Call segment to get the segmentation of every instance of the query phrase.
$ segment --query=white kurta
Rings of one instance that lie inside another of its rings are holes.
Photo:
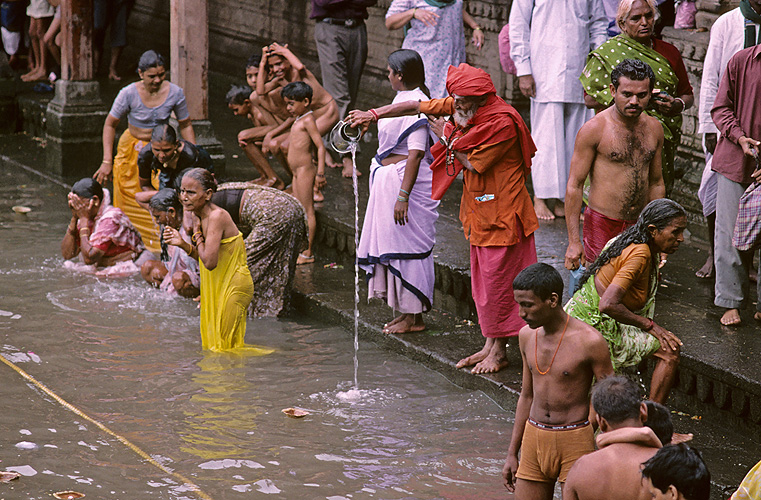
[[[705,134],[719,134],[718,130],[711,117],[711,112],[721,80],[726,69],[729,59],[744,47],[745,18],[738,7],[720,16],[711,28],[709,44],[704,63],[701,83],[698,115],[699,121],[698,133]],[[717,187],[716,178],[716,173],[712,171],[712,154],[705,149],[705,140],[703,146],[706,162],[698,192],[698,196],[703,207],[703,215],[708,216],[715,212]],[[761,27],[756,24],[756,33],[761,32]]]
[[[586,63],[588,53],[607,40],[606,30],[608,23],[602,0],[513,0],[509,18],[509,34],[511,45],[510,55],[515,64],[518,76],[532,74],[536,83],[536,102],[546,102],[583,103],[583,91],[579,78]]]

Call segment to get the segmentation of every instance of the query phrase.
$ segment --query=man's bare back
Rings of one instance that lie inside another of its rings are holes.
[[[589,197],[589,207],[611,218],[622,220],[635,220],[643,208],[650,200],[651,179],[656,180],[660,177],[660,157],[660,153],[663,143],[663,134],[662,127],[656,118],[643,114],[636,126],[628,126],[615,118],[616,108],[609,108],[595,116],[587,125],[589,134],[584,134],[584,139],[596,144],[596,154],[589,171],[591,183]]]

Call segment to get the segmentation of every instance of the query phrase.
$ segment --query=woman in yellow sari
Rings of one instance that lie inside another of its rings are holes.
[[[140,150],[150,142],[152,130],[156,125],[167,123],[173,112],[178,121],[181,135],[188,142],[195,144],[195,137],[182,88],[165,80],[166,66],[163,57],[154,51],[150,50],[142,54],[138,64],[138,73],[140,80],[125,87],[119,92],[106,119],[103,129],[103,161],[93,177],[102,185],[113,173],[113,204],[124,212],[141,235],[145,246],[154,253],[159,251],[159,235],[149,212],[137,203],[135,196],[140,190],[137,161]],[[129,126],[119,139],[117,154],[113,158],[113,145],[118,125],[126,114]]]
[[[247,309],[253,297],[253,283],[246,259],[246,250],[242,235],[228,212],[212,203],[211,199],[217,187],[212,173],[202,168],[193,168],[182,177],[180,198],[186,213],[192,220],[192,246],[178,238],[177,231],[170,228],[165,229],[164,237],[168,244],[180,245],[192,256],[198,258],[200,266],[201,319],[200,326],[203,348],[214,351],[220,351],[243,347],[246,328]]]

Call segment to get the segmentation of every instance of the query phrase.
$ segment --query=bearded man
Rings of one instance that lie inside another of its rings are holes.
[[[499,97],[488,73],[464,63],[457,67],[449,66],[446,85],[449,97],[427,101],[402,102],[366,111],[351,110],[348,117],[352,124],[367,127],[370,122],[383,118],[423,113],[429,116],[432,130],[441,140],[430,149],[434,157],[432,198],[440,199],[460,171],[464,169],[460,216],[466,237],[470,242],[471,280],[472,291],[485,344],[481,350],[459,361],[457,368],[473,366],[472,373],[492,373],[507,367],[506,349],[508,338],[516,336],[525,324],[518,314],[518,306],[513,297],[512,282],[519,272],[537,261],[533,233],[538,227],[538,221],[525,185],[535,148],[528,129],[517,111]],[[449,120],[430,118],[451,115]]]

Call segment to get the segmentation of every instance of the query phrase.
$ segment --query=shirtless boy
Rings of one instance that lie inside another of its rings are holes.
[[[314,113],[311,108],[312,88],[304,82],[291,82],[282,89],[282,96],[286,104],[286,108],[292,117],[288,120],[291,130],[287,156],[287,160],[293,172],[293,193],[305,209],[308,226],[308,249],[300,254],[297,260],[297,264],[305,264],[314,262],[314,257],[312,249],[316,228],[316,220],[313,199],[313,189],[321,189],[326,184],[325,177],[325,150]],[[315,170],[315,154],[316,153],[317,166]]]
[[[226,99],[228,106],[236,116],[242,116],[248,118],[255,126],[242,130],[238,135],[238,143],[261,176],[253,181],[261,185],[282,189],[286,186],[277,175],[260,148],[263,139],[266,134],[278,125],[273,116],[252,102],[251,97],[256,92],[251,92],[247,87],[233,86],[226,95]]]
[[[515,422],[505,464],[502,472],[506,488],[514,492],[519,500],[552,500],[556,480],[560,482],[562,488],[571,467],[578,458],[594,451],[594,431],[589,420],[589,391],[594,377],[600,380],[613,374],[608,346],[601,334],[590,326],[567,315],[562,306],[563,282],[558,272],[550,265],[539,263],[530,266],[520,272],[513,282],[514,297],[520,308],[520,316],[528,325],[519,332],[519,342],[523,365],[522,388],[516,410]],[[518,450],[522,450],[520,463],[518,457]]]
[[[640,212],[648,202],[665,196],[665,188],[661,168],[661,154],[664,138],[662,127],[656,118],[643,113],[650,103],[654,84],[654,74],[647,64],[639,60],[625,59],[611,73],[610,91],[614,99],[614,105],[599,113],[582,127],[577,136],[566,190],[565,209],[569,243],[565,257],[565,268],[573,270],[586,263],[593,263],[608,241],[635,223]],[[591,183],[587,210],[584,215],[583,246],[579,236],[579,224],[582,205],[582,189],[589,174]]]
[[[612,376],[596,384],[592,394],[592,403],[601,434],[597,438],[598,451],[584,456],[578,460],[569,473],[563,495],[563,500],[648,500],[652,498],[648,489],[642,480],[641,465],[653,456],[661,447],[661,443],[651,429],[642,425],[647,417],[647,410],[639,389],[636,383],[622,376]]]
[[[282,85],[298,81],[303,81],[313,89],[314,95],[311,106],[318,129],[321,136],[327,134],[338,121],[339,117],[337,104],[330,94],[323,88],[319,81],[287,47],[274,43],[267,47],[263,48],[263,59],[257,79],[256,91],[259,96],[266,96],[266,100],[262,98],[266,106],[277,115],[285,105],[279,95],[279,88],[267,93],[266,84],[266,75],[263,71],[266,62],[269,66],[275,81]],[[264,150],[279,156],[280,161],[284,160],[283,156],[288,150],[289,126],[284,123],[268,133],[264,139]],[[348,172],[344,171],[344,176],[351,177],[351,168]]]

